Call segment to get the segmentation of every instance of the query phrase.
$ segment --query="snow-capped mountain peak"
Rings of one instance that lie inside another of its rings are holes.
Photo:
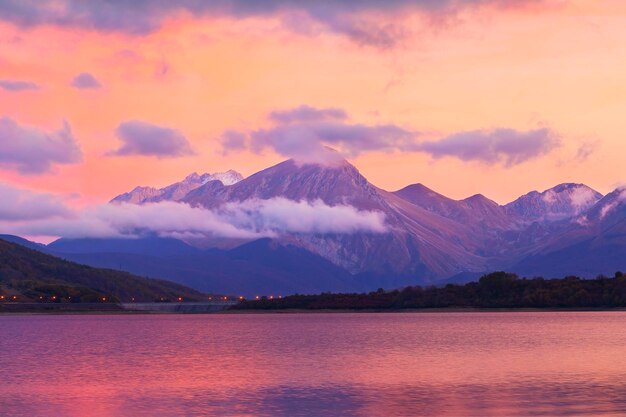
[[[243,176],[239,173],[233,170],[229,170],[225,172],[199,174],[194,172],[185,177],[182,181],[175,183],[159,189],[151,187],[137,187],[131,191],[117,196],[110,202],[117,203],[125,202],[136,204],[141,204],[151,202],[166,201],[178,201],[183,199],[188,193],[205,184],[212,181],[219,181],[225,186],[230,186],[242,180]]]
[[[509,214],[515,216],[524,221],[529,222],[545,222],[556,221],[575,217],[587,210],[599,201],[604,196],[591,188],[583,184],[565,183],[541,192],[533,191],[506,205],[505,208]]]

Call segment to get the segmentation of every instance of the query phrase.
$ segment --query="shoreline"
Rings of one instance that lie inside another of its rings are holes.
[[[0,305],[0,316],[29,315],[199,315],[216,314],[221,315],[262,314],[352,314],[356,313],[371,314],[382,314],[413,313],[422,314],[445,313],[522,313],[553,312],[626,312],[626,307],[614,308],[485,308],[453,308],[407,309],[300,309],[270,309],[266,310],[256,309],[240,309],[213,311],[176,311],[126,310],[117,305],[110,305],[114,308],[99,309],[81,308],[52,308],[32,309],[27,306],[23,309],[14,308],[18,306],[13,303],[11,310],[4,310]]]
[[[258,309],[240,310],[226,310],[215,313],[218,314],[298,314],[321,313],[387,313],[391,314],[398,313],[418,313],[422,314],[437,313],[493,313],[500,312],[504,313],[511,312],[605,312],[622,312],[626,311],[626,307],[612,308],[541,308],[460,308],[453,307],[449,308],[409,309],[274,309],[262,310]]]

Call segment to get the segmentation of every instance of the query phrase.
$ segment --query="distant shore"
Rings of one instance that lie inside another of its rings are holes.
[[[416,313],[420,314],[439,313],[481,313],[564,312],[619,312],[626,311],[626,307],[612,308],[459,308],[452,307],[446,308],[402,309],[283,309],[263,310],[241,309],[226,309],[218,311],[205,311],[141,310],[124,309],[121,305],[112,303],[107,305],[100,304],[96,306],[76,304],[46,305],[42,308],[34,308],[30,305],[11,304],[11,308],[6,309],[0,304],[0,316],[23,315],[122,315],[187,314],[212,314],[229,315],[252,314],[348,314],[359,313],[368,314],[385,313],[389,314],[404,313]]]
[[[0,303],[0,314],[143,314],[203,314],[214,313],[229,307],[232,304],[224,302],[222,303],[212,302],[156,303],[151,303]]]
[[[447,308],[404,309],[282,309],[268,310],[236,309],[219,311],[217,314],[294,314],[335,313],[388,313],[392,314],[397,313],[420,313],[424,314],[433,313],[492,313],[501,312],[505,313],[510,312],[606,312],[616,311],[617,312],[626,311],[626,307],[612,308],[460,308],[451,307]]]

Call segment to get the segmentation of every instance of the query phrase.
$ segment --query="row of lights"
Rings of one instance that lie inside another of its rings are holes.
[[[18,296],[14,295],[8,298],[3,295],[0,295],[0,301],[2,301],[6,299],[12,300],[14,301],[18,299]],[[50,297],[50,300],[55,301],[59,298],[55,295],[54,295]],[[99,299],[103,302],[105,302],[109,299],[106,297],[102,297]],[[39,300],[45,300],[44,296],[39,296]],[[71,300],[72,296],[68,296],[66,299]],[[134,302],[134,297],[133,300]]]
[[[229,298],[226,296],[218,297],[219,300],[228,301]],[[18,298],[15,294],[8,299],[15,301]],[[49,298],[53,301],[57,300],[57,296],[54,295]],[[107,297],[101,297],[100,301],[105,302],[108,300]],[[0,295],[0,301],[7,299],[4,295]],[[183,297],[178,297],[177,300],[179,302],[184,302]],[[245,300],[245,297],[240,296],[237,298],[241,301]],[[254,298],[259,301],[262,297],[258,295]],[[266,297],[271,300],[275,298],[273,295]],[[130,301],[135,302],[135,297],[132,297]],[[210,296],[207,300],[211,301],[214,299]],[[40,296],[39,299],[44,300],[44,296]],[[160,300],[165,301],[165,297],[161,297]],[[282,295],[280,295],[276,298],[282,299]],[[68,300],[71,300],[71,297],[68,297]]]

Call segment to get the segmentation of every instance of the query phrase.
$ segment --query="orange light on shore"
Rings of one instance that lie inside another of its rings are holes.
[[[106,301],[106,297],[102,297],[101,301],[102,300],[104,303]]]
[[[212,299],[212,297],[208,297],[208,300],[211,301]]]
[[[15,300],[17,299],[17,296],[13,295],[15,296],[12,296],[12,299]]]
[[[178,297],[178,301],[181,302],[183,301],[183,298],[182,297]]]
[[[260,296],[256,295],[258,296],[255,296],[255,299],[258,300],[260,299]]]
[[[275,296],[271,295],[270,294],[269,299],[273,299],[274,297]]]
[[[5,297],[3,294],[1,297],[0,295],[0,300],[6,299],[5,298]]]
[[[56,300],[57,297],[56,296],[52,296],[51,298],[52,300]]]
[[[244,298],[245,297],[241,296],[240,295],[239,300],[243,300]]]

